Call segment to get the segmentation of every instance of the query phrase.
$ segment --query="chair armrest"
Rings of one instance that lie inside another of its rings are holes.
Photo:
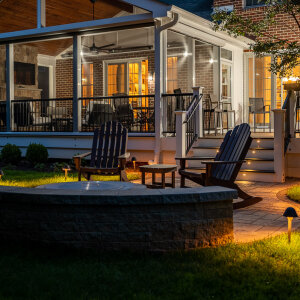
[[[79,170],[81,165],[81,162],[82,158],[86,157],[92,154],[90,153],[92,152],[88,152],[86,153],[80,154],[73,157],[73,158],[75,165],[76,170]]]
[[[80,154],[73,157],[73,159],[76,158],[83,158],[87,156],[91,155],[91,152],[87,152],[87,153]]]
[[[130,153],[128,152],[125,153],[117,158],[121,159],[128,159],[130,157]]]

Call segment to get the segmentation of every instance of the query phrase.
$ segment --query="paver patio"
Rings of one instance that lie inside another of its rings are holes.
[[[269,237],[287,232],[287,219],[282,216],[286,208],[290,206],[295,208],[300,217],[300,204],[289,200],[281,196],[278,200],[277,193],[294,185],[300,185],[300,180],[292,179],[287,179],[285,183],[273,183],[251,182],[237,182],[245,191],[251,195],[263,197],[263,201],[246,208],[234,210],[234,238],[236,242],[249,242]],[[294,218],[293,223],[293,230],[297,230],[300,231],[300,218]],[[176,176],[176,187],[180,187],[180,177]],[[186,185],[192,187],[197,185],[187,180]],[[146,178],[146,183],[151,183],[151,177]],[[137,180],[136,183],[140,183],[140,180]]]

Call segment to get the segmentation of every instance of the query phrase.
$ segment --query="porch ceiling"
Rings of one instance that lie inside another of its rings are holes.
[[[36,6],[37,0],[17,0],[15,1],[5,0],[0,3],[0,33],[36,28]],[[52,26],[92,20],[92,3],[88,0],[70,0],[66,1],[56,0],[46,0],[46,22],[47,26]],[[111,18],[121,11],[133,12],[133,6],[127,4],[118,0],[98,0],[95,4],[95,19],[102,19]],[[70,46],[72,43],[72,39],[65,39],[61,40],[40,42],[36,44],[36,45],[40,54],[55,56]]]

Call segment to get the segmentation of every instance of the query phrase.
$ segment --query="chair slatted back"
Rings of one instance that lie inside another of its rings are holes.
[[[121,123],[113,121],[103,123],[100,128],[97,128],[94,132],[94,136],[93,138],[92,149],[90,167],[94,167],[103,169],[110,168],[117,168],[119,163],[118,156],[125,154],[127,147],[128,134],[128,130],[123,127]]]
[[[246,156],[252,141],[250,129],[249,125],[244,123],[235,127],[232,131],[227,132],[219,150],[215,158],[215,161],[240,161],[244,160]],[[212,169],[212,175],[214,179],[225,181],[234,181],[240,169],[241,165],[235,164],[226,164],[222,165],[214,165]]]

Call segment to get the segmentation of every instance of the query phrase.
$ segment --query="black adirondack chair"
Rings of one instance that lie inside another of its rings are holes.
[[[180,161],[180,166],[179,173],[181,176],[181,187],[185,187],[185,178],[204,186],[209,186],[216,185],[236,189],[238,192],[238,196],[244,200],[242,202],[238,202],[233,204],[234,209],[245,207],[257,203],[263,199],[259,197],[254,197],[241,190],[238,185],[234,183],[247,154],[252,141],[252,139],[249,125],[244,123],[235,127],[234,129],[227,132],[216,156],[213,161],[202,161],[201,163],[206,165],[206,173],[198,173],[193,170],[186,169],[186,160],[198,160],[200,159],[195,157],[187,158],[178,158]]]
[[[116,175],[120,175],[120,181],[128,181],[125,170],[126,159],[129,158],[130,154],[126,152],[127,148],[128,130],[123,127],[121,123],[111,121],[103,124],[94,131],[93,143],[91,152],[86,153],[79,155],[73,157],[78,174],[78,181],[81,181],[82,174],[87,180],[91,180],[91,175],[105,175],[109,176]],[[88,156],[91,156],[90,166],[87,167],[81,166],[81,159]]]

